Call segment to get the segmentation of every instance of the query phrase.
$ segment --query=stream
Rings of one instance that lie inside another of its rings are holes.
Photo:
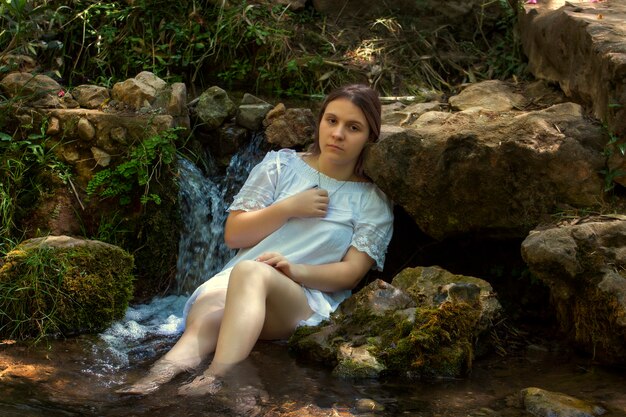
[[[494,355],[477,360],[470,376],[462,379],[425,381],[385,380],[345,380],[332,377],[330,370],[314,364],[303,363],[290,355],[284,343],[260,342],[251,354],[242,381],[254,389],[253,404],[242,411],[238,391],[190,399],[176,395],[178,386],[192,378],[189,374],[180,376],[151,395],[140,397],[126,397],[115,394],[115,389],[145,372],[152,361],[172,344],[174,339],[166,336],[151,339],[149,353],[134,354],[131,366],[119,368],[113,365],[119,360],[98,336],[82,336],[77,338],[41,344],[34,348],[12,345],[0,345],[0,362],[10,358],[16,366],[0,370],[0,415],[5,417],[44,416],[232,416],[240,415],[285,416],[413,416],[428,417],[531,416],[517,405],[517,394],[521,389],[532,386],[564,393],[599,404],[608,411],[604,416],[626,416],[626,378],[623,371],[601,368],[551,344],[530,346],[523,354],[504,357]],[[374,412],[358,406],[364,398],[377,407]]]

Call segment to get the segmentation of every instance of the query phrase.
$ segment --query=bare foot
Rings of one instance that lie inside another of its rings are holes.
[[[159,359],[152,367],[149,371],[148,374],[131,385],[117,390],[116,393],[130,395],[147,395],[157,390],[162,385],[170,381],[177,375],[190,369],[174,362],[164,359]]]
[[[184,396],[190,396],[192,397],[216,394],[222,387],[222,381],[215,376],[209,374],[205,374],[197,377],[189,383],[182,385],[178,390],[178,394]]]

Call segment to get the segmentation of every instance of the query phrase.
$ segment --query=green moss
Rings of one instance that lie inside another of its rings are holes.
[[[433,309],[421,308],[416,309],[414,324],[406,319],[397,321],[395,326],[389,328],[381,333],[380,344],[375,347],[375,355],[391,371],[401,372],[420,377],[443,376],[460,376],[466,373],[471,367],[473,355],[472,331],[478,318],[478,312],[467,305],[446,303],[440,308]]]
[[[102,331],[114,320],[122,318],[132,294],[133,286],[133,257],[122,249],[109,245],[100,244],[94,245],[53,249],[43,246],[26,250],[16,250],[8,254],[0,273],[0,337],[20,339],[36,338],[58,334],[67,335],[86,332],[92,333]]]
[[[377,378],[384,369],[382,365],[373,361],[370,363],[357,360],[345,359],[338,363],[336,367],[333,370],[333,375],[345,378],[355,378],[359,379],[364,378]]]

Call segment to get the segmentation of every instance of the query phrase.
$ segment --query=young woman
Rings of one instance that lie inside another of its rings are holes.
[[[393,213],[390,201],[362,172],[363,151],[367,144],[377,141],[381,123],[381,107],[377,93],[365,85],[350,85],[329,93],[320,110],[314,143],[308,153],[300,154],[288,149],[270,152],[252,171],[230,207],[225,227],[225,241],[229,247],[239,249],[237,255],[216,275],[197,288],[185,306],[186,326],[182,336],[169,352],[153,366],[149,374],[122,392],[144,394],[154,390],[184,370],[197,368],[212,352],[214,357],[206,373],[178,390],[183,394],[210,392],[213,385],[235,365],[246,359],[258,339],[270,340],[289,337],[298,325],[318,325],[332,313],[371,268],[382,269],[386,250],[392,234]]]

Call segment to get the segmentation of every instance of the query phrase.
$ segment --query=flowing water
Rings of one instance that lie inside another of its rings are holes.
[[[100,335],[84,336],[66,340],[53,340],[30,347],[5,341],[0,343],[0,416],[232,416],[236,415],[293,416],[512,416],[527,416],[517,401],[518,390],[532,386],[560,392],[598,403],[608,411],[605,416],[626,416],[626,378],[621,369],[606,369],[580,358],[557,342],[538,339],[525,349],[506,356],[491,355],[476,361],[471,375],[461,379],[410,381],[396,379],[374,380],[345,380],[333,377],[329,369],[316,364],[303,363],[290,355],[285,343],[260,342],[247,360],[218,394],[196,398],[180,398],[176,389],[195,375],[183,374],[153,394],[141,397],[120,396],[114,391],[144,374],[152,362],[171,347],[180,331],[182,309],[188,293],[207,277],[219,270],[232,254],[223,244],[222,227],[226,214],[224,202],[230,201],[251,168],[262,157],[256,140],[233,159],[225,175],[207,177],[189,161],[180,160],[180,204],[184,222],[179,251],[178,275],[179,295],[155,298],[148,304],[130,306],[125,317]]]

